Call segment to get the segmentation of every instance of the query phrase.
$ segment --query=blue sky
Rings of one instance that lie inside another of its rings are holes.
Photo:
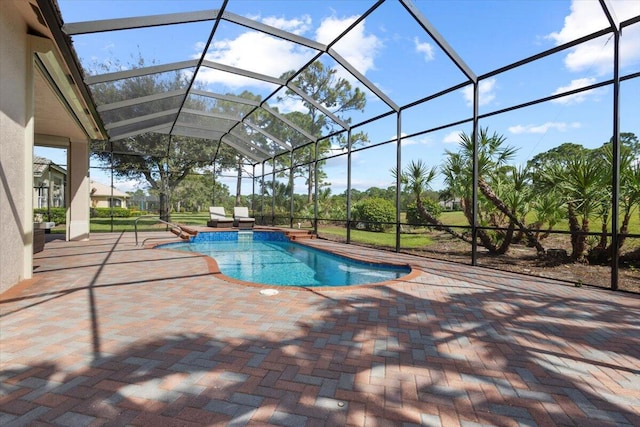
[[[603,28],[607,23],[597,0],[498,0],[442,0],[426,1],[416,0],[415,4],[475,74],[480,75]],[[465,81],[464,75],[396,0],[389,0],[334,46],[335,50],[395,102],[401,106]],[[572,142],[595,148],[609,139],[612,131],[612,88],[605,87],[581,94],[487,118],[479,124],[505,136],[508,143],[519,149],[515,163],[524,163],[534,155],[566,142]],[[486,113],[612,78],[612,39],[602,37],[529,65],[480,81],[480,113]],[[211,22],[79,36],[73,38],[75,48],[86,66],[117,61],[125,67],[140,53],[150,62],[165,63],[197,58],[211,30]],[[374,3],[369,1],[262,1],[230,0],[227,10],[323,43],[332,40]],[[274,76],[305,63],[313,52],[309,49],[224,21],[219,27],[207,59]],[[64,21],[72,22],[199,10],[218,9],[221,1],[81,0],[58,0]],[[467,88],[402,112],[402,134],[407,135],[471,116],[471,92]],[[354,188],[364,190],[372,186],[386,187],[392,184],[390,169],[396,165],[395,143],[355,153],[352,180]],[[471,131],[471,125],[461,125],[402,141],[402,164],[419,158],[430,164],[439,165],[447,149],[455,151],[459,133]],[[246,89],[266,96],[274,89],[268,86],[211,70],[198,75],[198,82],[217,92],[232,93]],[[640,135],[640,78],[623,83],[621,102],[621,131]],[[621,41],[621,75],[640,71],[640,23],[625,29]],[[341,193],[346,186],[346,157],[329,160],[325,168],[334,194]],[[391,140],[397,133],[395,117],[367,125],[364,129],[373,143]],[[387,111],[388,107],[368,90],[366,112],[351,115],[353,124]],[[636,0],[612,0],[617,18],[622,21],[640,15],[640,2]],[[39,148],[35,152],[64,165],[65,157],[61,153]],[[301,108],[298,102],[276,104],[281,111],[291,111]],[[91,178],[109,184],[110,178],[96,170],[91,170]],[[128,191],[140,184],[135,182],[115,182],[118,189]],[[303,184],[296,181],[296,192],[304,192]],[[235,181],[229,178],[226,183],[234,190]],[[250,190],[250,185],[244,185],[243,194]]]

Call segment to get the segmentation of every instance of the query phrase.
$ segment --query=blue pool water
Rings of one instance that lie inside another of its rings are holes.
[[[190,242],[171,243],[158,247],[176,249],[200,253],[214,258],[223,274],[239,280],[269,285],[314,287],[323,286],[344,286],[373,283],[396,279],[408,274],[411,270],[408,266],[395,266],[361,262],[291,242],[281,233],[255,231],[251,233],[233,232],[217,232],[201,233]]]

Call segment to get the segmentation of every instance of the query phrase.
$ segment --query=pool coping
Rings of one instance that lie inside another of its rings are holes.
[[[164,240],[144,245],[145,249],[163,250],[181,253],[196,257],[202,257],[206,262],[208,273],[228,282],[256,288],[268,289],[272,288],[279,289],[289,289],[299,291],[320,291],[337,290],[342,291],[357,288],[365,288],[382,286],[386,286],[398,281],[410,281],[419,276],[422,272],[418,266],[410,263],[402,263],[390,261],[386,262],[382,262],[372,261],[360,256],[354,255],[346,251],[335,251],[316,247],[310,244],[305,244],[304,240],[292,240],[287,236],[287,242],[299,244],[306,247],[346,258],[363,263],[403,267],[407,267],[411,270],[409,273],[400,277],[379,282],[352,285],[332,286],[306,286],[284,285],[265,284],[254,282],[244,281],[227,276],[221,271],[217,262],[214,258],[204,254],[193,252],[187,252],[176,249],[157,247],[171,243],[179,243],[172,239]],[[256,228],[252,231],[282,233],[286,235],[287,228],[264,228]],[[218,228],[214,229],[198,230],[200,232],[236,232],[240,230],[236,228]],[[182,243],[188,243],[186,240]]]

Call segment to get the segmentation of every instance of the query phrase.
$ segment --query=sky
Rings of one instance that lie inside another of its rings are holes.
[[[414,4],[473,73],[481,77],[486,73],[606,27],[607,22],[597,0],[414,0]],[[460,69],[396,0],[388,0],[332,47],[398,106],[404,106],[468,80]],[[518,148],[513,164],[525,164],[530,157],[569,141],[594,149],[612,137],[613,88],[607,86],[480,120],[480,125],[505,136],[508,144]],[[612,75],[613,40],[607,35],[519,68],[480,80],[480,115],[611,79]],[[160,64],[199,58],[211,31],[211,21],[192,24],[74,36],[73,44],[89,74],[102,64],[125,69],[141,54],[147,62]],[[226,10],[322,43],[329,43],[362,15],[374,2],[361,0],[277,1],[230,0]],[[222,20],[207,54],[207,59],[275,77],[308,61],[316,51]],[[219,8],[222,1],[80,0],[58,0],[65,23]],[[468,86],[423,104],[403,110],[401,117],[402,137],[472,117],[472,88]],[[394,184],[390,171],[396,164],[396,143],[353,153],[352,186],[362,191],[374,186],[385,188]],[[460,132],[471,133],[471,124],[462,124],[402,140],[402,165],[417,159],[436,166],[442,163],[447,151],[456,151]],[[236,93],[246,89],[266,97],[274,91],[273,85],[211,70],[198,74],[197,82],[215,92]],[[640,77],[622,83],[620,131],[640,134]],[[640,72],[640,22],[623,30],[621,41],[621,76]],[[398,130],[395,114],[357,129],[366,131],[372,144],[396,139]],[[346,156],[330,159],[324,167],[334,195],[344,192],[347,183]],[[389,106],[365,87],[368,102],[364,112],[349,114],[354,124],[389,111]],[[640,16],[639,0],[612,0],[617,20],[622,21]],[[36,148],[35,152],[64,166],[66,154],[59,150]],[[145,187],[144,183],[116,180],[115,187],[124,192]],[[302,109],[298,100],[270,104],[285,112]],[[326,64],[337,67],[339,75],[358,85],[351,75],[325,55]],[[92,179],[108,184],[112,178],[97,169],[90,170]],[[304,183],[298,179],[294,192],[304,193]],[[234,192],[235,178],[222,179]],[[433,184],[436,190],[442,187],[441,177]],[[243,194],[251,191],[251,185],[244,185]]]

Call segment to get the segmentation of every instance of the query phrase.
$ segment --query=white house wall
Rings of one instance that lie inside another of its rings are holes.
[[[33,146],[38,134],[38,142],[46,145],[65,146],[68,150],[67,223],[67,240],[77,240],[89,238],[89,161],[88,134],[97,139],[104,137],[90,117],[86,115],[86,104],[75,85],[69,79],[70,72],[46,24],[38,17],[36,4],[26,0],[0,0],[0,104],[0,234],[2,241],[0,252],[0,293],[17,284],[32,277],[33,261]],[[36,66],[36,53],[39,59]]]
[[[2,241],[0,252],[0,293],[20,281],[32,278],[32,233],[33,229],[32,206],[32,168],[34,124],[33,89],[33,61],[27,33],[27,27],[14,1],[3,1],[0,10],[0,106],[0,234]]]

